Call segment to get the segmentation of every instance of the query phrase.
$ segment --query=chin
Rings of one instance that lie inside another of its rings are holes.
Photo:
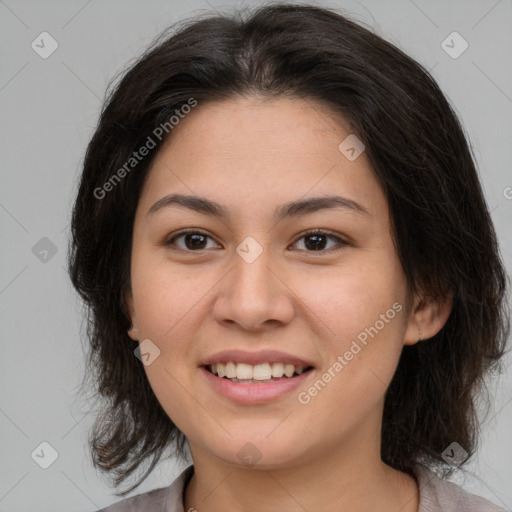
[[[216,456],[225,462],[236,467],[238,469],[242,468],[258,470],[273,470],[293,466],[299,463],[303,455],[303,452],[298,453],[297,448],[298,445],[302,447],[302,443],[296,442],[288,435],[286,440],[277,436],[275,440],[271,440],[267,437],[263,436],[259,437],[252,437],[247,435],[242,438],[229,439],[225,446],[220,447],[216,446],[212,451]]]

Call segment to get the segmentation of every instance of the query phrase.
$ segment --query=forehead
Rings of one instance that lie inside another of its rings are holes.
[[[321,104],[311,100],[285,98],[267,99],[248,97],[216,102],[200,103],[175,126],[153,161],[140,200],[147,211],[156,200],[171,192],[195,194],[238,207],[256,208],[271,207],[300,197],[337,194],[349,197],[361,204],[367,205],[369,211],[386,208],[385,198],[364,153],[352,161],[340,149],[340,143],[352,136],[348,123]]]
[[[201,138],[200,144],[195,149],[200,152],[215,153],[216,157],[233,153],[253,152],[258,149],[281,154],[289,158],[294,154],[309,154],[313,151],[324,152],[331,141],[325,141],[327,144],[319,144],[328,132],[336,138],[350,133],[347,121],[318,101],[286,97],[268,98],[250,96],[248,97],[237,97],[218,102],[199,103],[197,107],[182,119],[172,132],[166,144],[167,148],[183,143],[184,139],[193,144],[200,141],[192,141],[190,137]]]

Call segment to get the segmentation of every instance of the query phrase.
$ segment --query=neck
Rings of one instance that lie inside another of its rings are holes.
[[[303,512],[307,510],[321,510],[325,512],[344,510],[395,512],[417,512],[419,503],[418,488],[415,479],[384,464],[380,459],[380,443],[365,444],[360,441],[377,438],[372,434],[359,431],[347,442],[334,448],[330,444],[326,449],[304,454],[292,464],[281,465],[277,468],[249,468],[233,464],[208,454],[203,453],[191,444],[191,451],[194,461],[194,474],[185,491],[184,502],[185,511],[191,510],[214,512],[229,510],[233,512],[260,512],[268,510],[280,510]]]

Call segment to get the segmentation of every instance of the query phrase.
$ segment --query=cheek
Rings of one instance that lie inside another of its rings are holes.
[[[171,263],[161,256],[149,255],[145,258],[142,254],[139,259],[134,259],[132,266],[132,287],[139,330],[145,337],[154,338],[156,342],[166,346],[171,339],[178,343],[183,337],[178,335],[185,325],[197,318],[197,312],[208,293],[215,285],[215,276],[210,272],[201,272]]]
[[[316,318],[321,321],[312,323],[321,335],[319,339],[328,340],[334,349],[342,348],[361,332],[378,322],[377,330],[394,335],[403,328],[403,315],[398,314],[397,309],[405,309],[405,280],[398,261],[387,251],[382,250],[351,255],[342,264],[318,271],[312,270],[304,274],[296,273],[290,286],[300,298],[300,302],[304,305],[303,314],[312,319]],[[386,317],[381,321],[381,314]],[[393,309],[395,303],[400,304]]]
[[[141,339],[150,339],[158,348],[159,354],[152,364],[144,367],[150,385],[155,395],[165,411],[179,429],[188,432],[190,428],[190,418],[197,416],[196,404],[197,400],[190,386],[192,372],[196,369],[191,366],[191,347],[200,317],[206,313],[201,309],[205,306],[201,300],[208,288],[206,282],[201,284],[172,271],[170,265],[161,264],[152,266],[153,271],[141,271],[132,285],[136,304],[138,326]]]
[[[323,367],[318,378],[325,376],[326,386],[319,385],[322,397],[318,399],[318,404],[323,403],[317,412],[331,414],[332,410],[327,404],[334,401],[355,409],[367,406],[359,401],[362,395],[373,404],[380,400],[396,369],[403,344],[403,335],[405,328],[405,296],[404,278],[397,260],[383,252],[375,252],[328,273],[314,275],[310,274],[307,280],[296,280],[295,285],[299,296],[307,298],[304,314],[315,321],[308,324],[315,329],[315,336],[322,341]]]
[[[201,306],[200,299],[204,292],[201,287],[195,286],[193,281],[176,272],[168,262],[157,261],[149,258],[145,260],[134,258],[132,262],[132,288],[140,341],[148,339],[155,345],[153,349],[158,355],[151,364],[144,367],[149,382],[158,400],[174,422],[176,413],[172,404],[185,404],[188,400],[180,383],[185,383],[189,366],[187,360],[190,337],[187,333],[192,329],[190,322],[194,320]]]

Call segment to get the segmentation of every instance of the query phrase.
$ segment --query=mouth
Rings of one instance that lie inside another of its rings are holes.
[[[200,372],[204,376],[206,385],[205,392],[209,393],[207,389],[213,391],[214,394],[243,406],[268,404],[279,399],[290,399],[292,392],[301,386],[306,386],[308,381],[314,378],[315,368],[311,366],[296,367],[290,364],[276,363],[283,365],[282,369],[269,363],[263,363],[252,365],[241,363],[236,364],[232,361],[225,363],[216,363],[200,366]]]
[[[305,386],[314,376],[316,369],[308,360],[296,355],[272,349],[262,350],[256,352],[237,349],[230,349],[208,356],[200,362],[199,369],[205,384],[205,393],[212,391],[216,397],[221,397],[241,405],[252,405],[265,404],[281,399],[286,400],[291,399],[291,393],[301,386]]]
[[[253,365],[245,363],[238,363],[233,361],[229,361],[225,363],[218,363],[203,365],[204,369],[215,377],[235,383],[240,384],[266,384],[275,382],[295,379],[313,370],[313,366],[309,365],[295,365],[291,363],[274,362],[272,363],[262,363]]]

